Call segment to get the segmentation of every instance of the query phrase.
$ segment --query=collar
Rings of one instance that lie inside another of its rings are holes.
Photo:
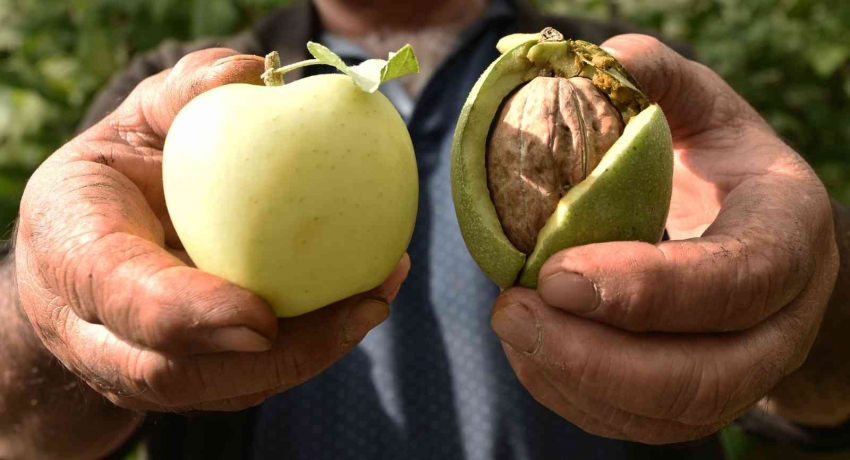
[[[517,12],[509,0],[491,0],[483,15],[460,33],[455,48],[446,55],[446,60],[475,36],[477,32],[484,29],[493,22],[515,18]],[[346,63],[355,64],[373,57],[359,45],[345,38],[327,31],[321,31],[318,41],[340,56]],[[405,121],[410,121],[418,99],[411,97],[399,82],[394,80],[382,84],[380,91],[390,99]]]
[[[345,60],[358,61],[363,61],[372,57],[361,47],[345,38],[327,31],[322,30],[319,35],[319,42],[328,47]],[[508,0],[491,0],[482,17],[474,22],[474,23],[461,33],[461,38],[460,42],[463,42],[467,35],[469,30],[488,24],[493,21],[516,17],[517,12],[513,4]]]
[[[312,0],[300,0],[290,6],[281,8],[263,18],[253,29],[257,42],[258,48],[266,52],[276,49],[280,54],[282,62],[295,62],[307,59],[306,44],[309,40],[325,41],[336,42],[335,38],[325,37]],[[479,23],[516,17],[520,31],[532,31],[542,29],[543,20],[528,0],[492,0]],[[350,51],[361,60],[365,57],[366,53],[353,47],[343,46],[339,41],[343,55]],[[303,77],[301,68],[288,74],[288,82]],[[469,33],[464,33],[461,38],[461,42],[468,38]],[[472,25],[469,30],[479,28]]]

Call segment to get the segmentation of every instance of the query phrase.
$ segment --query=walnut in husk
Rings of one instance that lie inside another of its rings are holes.
[[[515,34],[502,38],[496,46],[501,55],[494,60],[472,88],[461,112],[453,140],[451,170],[453,201],[461,234],[472,258],[490,279],[503,289],[515,285],[536,289],[540,268],[555,253],[574,246],[611,241],[632,241],[657,242],[662,236],[672,193],[673,149],[669,127],[659,106],[650,103],[636,81],[616,59],[592,43],[568,39],[555,29],[547,28],[536,34]]]
[[[570,188],[585,179],[623,132],[624,124],[620,114],[607,97],[587,78],[536,77],[506,100],[494,122],[488,142],[486,154],[487,179],[491,197],[506,236],[517,249],[527,254],[533,251],[540,231]]]

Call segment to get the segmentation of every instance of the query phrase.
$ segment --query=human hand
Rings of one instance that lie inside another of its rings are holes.
[[[261,298],[230,283],[192,267],[171,224],[163,195],[161,160],[165,136],[177,112],[196,95],[220,85],[238,82],[259,84],[264,60],[225,49],[211,49],[189,54],[174,67],[142,82],[115,112],[53,154],[30,179],[23,198],[16,242],[17,281],[23,309],[45,346],[69,369],[118,406],[141,411],[240,410],[310,379],[344,355],[389,314],[388,307],[408,272],[409,260],[406,255],[394,273],[378,288],[300,317],[280,321]]]
[[[603,45],[636,77],[652,101],[659,102],[667,117],[673,134],[675,153],[674,189],[667,228],[673,240],[655,245],[635,242],[602,243],[569,249],[554,255],[540,271],[538,291],[516,288],[504,291],[494,305],[491,322],[519,379],[538,401],[586,431],[603,436],[655,444],[691,440],[711,434],[743,413],[803,363],[818,331],[837,274],[838,260],[830,201],[824,187],[804,160],[778,138],[764,120],[717,75],[702,65],[686,60],[650,36],[627,35],[613,38]]]

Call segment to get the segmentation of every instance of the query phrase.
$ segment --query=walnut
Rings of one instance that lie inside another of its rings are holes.
[[[506,236],[517,249],[527,254],[533,252],[539,232],[569,189],[583,180],[598,164],[604,154],[622,134],[624,125],[621,115],[604,93],[597,89],[589,79],[581,77],[567,78],[541,76],[534,79],[506,100],[492,126],[486,153],[487,180],[492,200]]]

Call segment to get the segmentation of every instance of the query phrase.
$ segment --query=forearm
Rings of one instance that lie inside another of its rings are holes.
[[[5,260],[0,265],[0,460],[30,459],[99,459],[114,450],[132,434],[140,422],[140,415],[116,407],[68,371],[44,348],[18,305],[13,261]]]
[[[806,424],[827,426],[839,424],[850,419],[850,209],[833,201],[836,236],[841,261],[839,273],[832,296],[815,342],[806,361],[799,370],[785,379],[774,391],[766,405],[772,413],[793,421]]]

